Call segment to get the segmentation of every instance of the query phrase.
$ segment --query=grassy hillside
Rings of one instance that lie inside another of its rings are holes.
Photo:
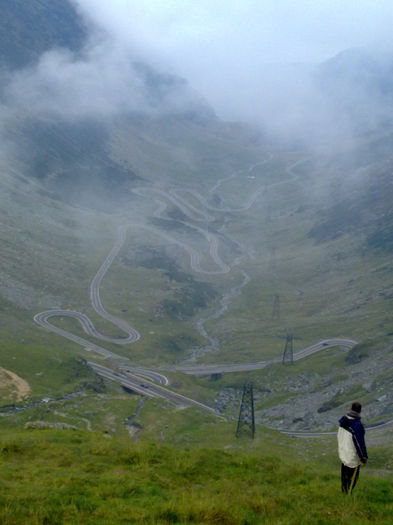
[[[361,341],[366,337],[387,335],[390,331],[389,313],[392,307],[390,292],[392,282],[390,264],[384,251],[388,249],[389,214],[386,214],[386,201],[381,195],[372,197],[372,190],[378,183],[377,162],[374,158],[375,165],[367,167],[367,176],[358,176],[355,167],[338,188],[341,173],[337,164],[332,173],[326,166],[310,161],[302,167],[294,168],[299,176],[288,178],[282,185],[269,187],[269,180],[265,193],[247,214],[238,214],[228,226],[228,231],[254,253],[244,267],[253,275],[253,279],[234,302],[231,312],[212,326],[213,333],[224,333],[225,354],[232,345],[233,353],[239,354],[239,346],[249,353],[247,346],[256,347],[262,335],[264,342],[264,352],[284,346],[280,340],[287,330],[293,330],[297,346],[305,346],[328,334],[345,335]],[[276,180],[281,181],[285,171],[285,155],[280,155],[281,166],[266,165],[259,175],[259,184],[275,170]],[[228,195],[240,196],[246,184],[240,176],[231,181]],[[380,182],[379,192],[390,192],[390,186]],[[370,247],[371,238],[375,244],[381,238],[381,247]],[[385,230],[378,229],[383,219]],[[382,242],[384,234],[386,238],[385,249]],[[340,197],[333,195],[335,189]]]
[[[264,523],[291,524],[344,524],[391,523],[393,500],[391,455],[380,448],[376,461],[385,470],[363,469],[353,498],[340,493],[339,468],[333,452],[334,441],[324,442],[324,449],[315,445],[306,448],[303,444],[295,451],[290,439],[266,433],[253,442],[243,438],[224,448],[215,446],[191,448],[180,443],[176,446],[154,442],[132,442],[119,439],[107,439],[103,435],[71,430],[32,430],[19,433],[5,431],[0,438],[1,483],[0,518],[3,525],[30,524],[113,524],[117,523],[148,524],[190,523],[199,524],[255,525]],[[205,435],[214,429],[209,425],[205,427]]]
[[[107,343],[107,348],[138,363],[153,367],[180,363],[190,356],[191,349],[207,344],[195,327],[196,320],[218,311],[223,296],[242,281],[239,268],[247,270],[251,280],[230,302],[221,315],[205,323],[208,332],[218,339],[220,345],[216,350],[203,353],[200,359],[206,362],[250,362],[281,355],[287,330],[293,330],[296,350],[325,337],[348,336],[364,342],[368,348],[353,360],[338,350],[315,356],[288,368],[279,366],[251,374],[235,374],[215,381],[172,375],[174,389],[214,406],[217,399],[237,397],[248,376],[254,380],[258,415],[262,422],[281,428],[281,413],[297,412],[284,422],[300,429],[317,425],[330,428],[353,395],[368,404],[370,421],[390,416],[391,399],[388,370],[392,368],[389,280],[389,264],[384,251],[362,252],[363,236],[345,233],[338,238],[315,242],[307,234],[318,219],[323,188],[330,183],[328,178],[314,175],[310,165],[297,168],[296,178],[289,176],[286,167],[301,157],[299,153],[275,151],[273,161],[253,171],[252,176],[245,170],[222,184],[218,190],[232,208],[241,207],[260,184],[266,184],[266,191],[249,210],[227,214],[216,212],[216,220],[209,228],[217,232],[225,219],[227,238],[218,233],[220,255],[231,264],[240,253],[235,241],[241,244],[246,255],[241,267],[234,266],[231,273],[217,276],[201,275],[190,271],[190,258],[184,251],[167,245],[166,240],[137,226],[142,222],[187,243],[202,253],[205,267],[215,268],[206,252],[206,241],[190,229],[176,227],[174,205],[166,215],[173,221],[151,219],[157,204],[152,199],[134,196],[128,209],[116,215],[80,208],[55,200],[36,182],[31,182],[22,175],[23,171],[3,172],[2,241],[3,250],[1,366],[27,380],[32,388],[31,397],[55,396],[73,391],[75,382],[70,379],[62,365],[74,356],[89,357],[79,346],[34,326],[32,316],[39,311],[56,307],[71,308],[87,313],[104,333],[118,335],[118,330],[93,312],[89,304],[88,291],[90,280],[112,247],[118,223],[130,223],[126,244],[106,275],[101,288],[101,296],[108,311],[127,320],[142,333],[141,341],[127,348]],[[83,337],[87,337],[76,321],[54,319],[55,324]],[[266,158],[268,152],[254,146],[250,151],[249,161]],[[206,197],[216,175],[200,193]],[[236,413],[237,407],[225,402],[229,414]],[[9,403],[11,396],[2,390],[3,404]],[[233,173],[217,163],[222,176]],[[279,297],[279,308],[274,312],[275,297]],[[201,187],[203,182],[194,180],[193,186]],[[12,198],[14,207],[6,206]],[[194,205],[193,196],[186,196]],[[183,177],[193,178],[184,171]]]

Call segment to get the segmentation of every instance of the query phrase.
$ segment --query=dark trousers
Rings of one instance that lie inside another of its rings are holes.
[[[343,464],[341,466],[341,482],[342,492],[346,494],[351,493],[356,485],[359,476],[360,466],[354,468],[348,467]]]

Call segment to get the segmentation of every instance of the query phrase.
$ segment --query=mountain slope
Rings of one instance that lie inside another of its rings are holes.
[[[22,0],[0,0],[0,7],[2,18],[2,23],[0,29],[0,46],[1,50],[0,61],[0,69],[14,70],[31,65],[38,60],[41,54],[55,47],[65,47],[75,51],[80,50],[86,40],[87,32],[84,24],[71,3],[66,0],[35,0],[31,2],[26,2]]]
[[[296,364],[291,370],[277,366],[254,372],[257,418],[277,428],[307,429],[319,426],[329,430],[345,407],[347,398],[355,395],[368,404],[373,420],[385,419],[391,412],[390,382],[384,375],[391,367],[391,271],[390,154],[391,132],[387,123],[342,142],[332,141],[315,150],[270,142],[246,126],[222,122],[184,80],[158,70],[111,47],[83,46],[82,23],[74,12],[62,20],[70,24],[66,33],[80,38],[63,37],[68,51],[50,49],[59,43],[49,30],[44,45],[39,39],[36,52],[47,51],[38,61],[26,55],[27,70],[15,59],[12,76],[4,75],[1,117],[2,148],[0,174],[2,262],[0,286],[2,317],[1,365],[31,383],[33,398],[66,393],[68,360],[80,356],[101,360],[93,351],[86,355],[86,344],[97,344],[135,365],[167,369],[174,390],[218,408],[230,418],[237,413],[237,396],[248,374],[192,378],[178,372],[179,366],[217,362],[245,364],[281,357],[288,331],[293,331],[296,351],[328,338],[348,338],[364,343],[348,355],[331,348]],[[38,32],[42,21],[57,28],[59,4],[30,3],[46,13],[37,24],[9,10],[21,27],[28,22]],[[78,344],[33,324],[33,316],[45,310],[63,311],[51,320],[52,326],[80,338]],[[118,344],[125,323],[141,335],[132,345]],[[108,82],[121,64],[126,73],[116,85]],[[97,328],[94,336],[76,320],[77,315]],[[86,380],[69,380],[69,393]],[[120,100],[112,98],[114,85],[122,87]],[[84,91],[76,80],[88,78],[89,89]],[[387,391],[385,399],[375,386],[381,382]],[[355,70],[364,66],[362,61],[354,63]]]
[[[323,461],[319,447],[300,445],[295,452],[289,438],[278,443],[274,435],[266,435],[256,443],[239,440],[224,451],[211,445],[190,449],[189,446],[149,443],[131,443],[117,438],[109,440],[98,434],[68,430],[61,430],[25,431],[16,436],[8,431],[2,438],[0,445],[3,493],[0,508],[1,522],[6,525],[71,522],[77,524],[92,522],[99,524],[134,523],[181,523],[208,524],[223,523],[234,525],[273,523],[326,524],[367,523],[390,524],[393,504],[391,460],[386,449],[379,449],[378,463],[387,462],[383,478],[369,472],[370,466],[363,468],[355,491],[356,505],[350,505],[339,491],[339,473],[332,440],[325,444]]]

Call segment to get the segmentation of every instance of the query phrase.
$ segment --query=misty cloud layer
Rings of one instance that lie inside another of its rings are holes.
[[[274,131],[291,130],[298,134],[300,121],[305,117],[305,127],[320,117],[325,126],[336,104],[326,100],[314,78],[309,76],[304,64],[309,64],[309,69],[349,48],[371,48],[392,52],[391,27],[393,20],[393,5],[387,0],[373,2],[369,0],[323,0],[319,2],[280,0],[274,2],[255,0],[229,0],[225,3],[208,0],[193,2],[185,0],[142,0],[136,3],[125,0],[98,3],[94,0],[74,0],[88,20],[103,28],[124,46],[139,53],[151,62],[160,64],[183,76],[213,107],[223,119],[245,120],[271,127]],[[341,91],[349,88],[340,86]]]
[[[81,58],[67,49],[55,49],[43,54],[36,66],[16,72],[12,75],[5,91],[6,100],[10,105],[24,109],[34,115],[59,117],[70,121],[92,117],[105,119],[131,113],[155,115],[170,111],[182,111],[190,102],[191,97],[184,82],[157,74],[157,86],[149,86],[150,69],[134,61],[134,57],[123,48],[111,40],[106,39],[89,45]],[[170,84],[170,89],[163,90],[163,83]],[[154,89],[160,90],[155,94]]]
[[[70,51],[63,49],[58,49],[45,53],[35,67],[15,73],[12,78],[6,90],[7,100],[12,104],[23,108],[34,114],[49,114],[72,120],[72,119],[96,116],[105,118],[121,111],[121,107],[133,110],[146,107],[142,94],[142,86],[134,71],[130,62],[121,50],[112,48],[108,45],[101,45],[91,48],[84,58],[76,58]]]
[[[274,4],[252,0],[241,2],[231,0],[224,5],[218,2],[151,1],[131,2],[124,0],[98,3],[94,0],[72,0],[84,19],[91,34],[86,47],[78,55],[66,49],[54,49],[42,55],[36,65],[11,74],[4,90],[6,103],[11,107],[25,109],[29,114],[72,121],[88,118],[108,119],[126,114],[142,114],[153,116],[169,112],[185,112],[204,108],[203,98],[207,100],[218,114],[225,119],[245,121],[258,126],[276,138],[305,142],[311,145],[328,141],[340,142],[356,135],[362,126],[371,128],[390,116],[386,111],[392,93],[386,93],[372,56],[363,59],[363,51],[345,55],[337,61],[320,67],[315,62],[325,60],[345,47],[370,43],[380,49],[388,49],[389,16],[393,16],[393,9],[387,1],[379,2],[378,9],[370,2],[364,1],[340,3],[336,1],[312,3],[280,0]],[[388,72],[392,62],[388,53],[384,68]],[[380,57],[380,50],[373,54]]]

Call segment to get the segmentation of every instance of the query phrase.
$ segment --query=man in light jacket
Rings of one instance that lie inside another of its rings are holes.
[[[339,427],[337,436],[338,442],[338,449],[339,457],[342,463],[341,468],[341,472],[342,492],[347,494],[352,492],[357,482],[359,475],[360,466],[366,464],[368,458],[365,440],[365,430],[361,420],[360,413],[362,408],[360,402],[353,402],[349,412],[339,420]]]

